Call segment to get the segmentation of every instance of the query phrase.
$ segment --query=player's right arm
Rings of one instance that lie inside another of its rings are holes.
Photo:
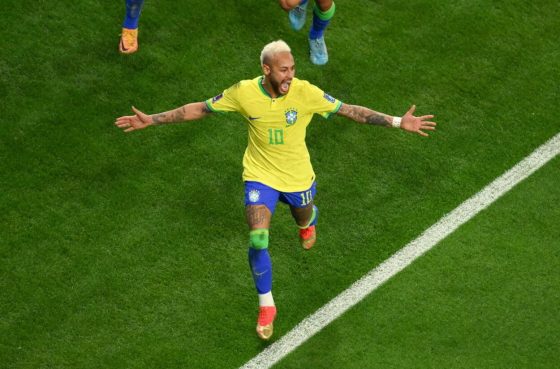
[[[117,118],[115,125],[127,132],[147,128],[148,126],[182,122],[187,121],[200,119],[212,113],[205,102],[197,102],[195,103],[190,103],[180,107],[166,112],[149,115],[142,112],[134,107],[131,108],[136,115],[128,116],[124,116]]]

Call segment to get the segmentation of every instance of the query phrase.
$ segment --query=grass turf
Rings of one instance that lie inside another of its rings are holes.
[[[304,346],[275,367],[280,368],[308,367],[319,368],[343,367],[348,368],[553,368],[560,359],[554,344],[559,339],[558,314],[556,307],[560,303],[557,291],[560,286],[560,279],[554,271],[560,257],[558,250],[560,233],[555,225],[560,217],[559,209],[548,205],[560,201],[560,193],[557,184],[560,159],[558,157],[441,243],[433,250],[388,282],[363,302],[312,339]]]
[[[560,27],[556,2],[450,2],[443,5],[425,1],[383,3],[339,0],[336,16],[326,34],[332,61],[322,69],[308,63],[306,35],[289,31],[286,18],[274,1],[243,0],[232,3],[205,1],[146,3],[141,20],[140,53],[126,57],[117,54],[118,33],[125,4],[65,1],[24,3],[8,0],[1,16],[0,106],[3,113],[0,152],[1,159],[0,272],[0,354],[7,368],[58,367],[182,367],[205,368],[238,366],[267,346],[255,338],[256,300],[246,261],[247,236],[243,216],[240,175],[246,135],[243,119],[234,115],[215,116],[204,121],[124,135],[111,125],[116,117],[128,113],[131,104],[151,113],[211,97],[238,80],[259,75],[258,56],[264,43],[283,37],[293,47],[299,77],[310,80],[344,102],[364,105],[392,114],[401,114],[414,102],[420,114],[436,113],[439,131],[428,140],[400,132],[357,125],[337,117],[326,123],[317,118],[308,131],[308,142],[319,181],[320,235],[318,248],[307,254],[298,248],[293,224],[284,207],[278,209],[271,231],[271,249],[275,271],[275,296],[280,310],[276,338],[308,315],[555,133],[560,127],[550,113],[557,100],[560,61],[556,35]]]

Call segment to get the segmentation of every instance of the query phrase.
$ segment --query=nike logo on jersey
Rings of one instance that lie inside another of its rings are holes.
[[[260,119],[260,117],[254,117],[248,116],[248,118],[250,121],[254,121],[255,120]]]

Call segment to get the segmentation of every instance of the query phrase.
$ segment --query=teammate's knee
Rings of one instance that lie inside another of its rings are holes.
[[[334,1],[332,0],[316,0],[315,2],[318,8],[323,12],[325,12],[331,9],[334,4]]]
[[[323,4],[317,3],[316,4],[314,8],[313,7],[314,16],[323,21],[329,21],[333,18],[336,11],[336,4],[332,1],[328,2],[323,2]]]
[[[288,11],[298,6],[300,2],[300,0],[279,0],[279,5],[286,11]]]
[[[268,229],[254,229],[256,230],[251,230],[249,233],[249,246],[254,249],[260,250],[269,248],[268,247],[269,239],[269,233]]]

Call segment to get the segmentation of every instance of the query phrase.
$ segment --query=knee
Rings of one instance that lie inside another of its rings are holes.
[[[269,233],[268,229],[258,229],[250,231],[249,236],[249,247],[258,250],[266,249],[268,248],[269,238]]]
[[[277,0],[279,1],[279,5],[286,11],[288,11],[298,6],[300,2],[300,0]]]
[[[333,0],[316,0],[316,4],[319,9],[324,12],[328,11],[333,5]]]

